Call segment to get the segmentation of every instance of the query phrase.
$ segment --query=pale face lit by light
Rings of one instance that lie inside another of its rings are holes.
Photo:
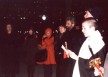
[[[60,33],[64,33],[66,30],[64,27],[60,26],[59,29]]]
[[[31,35],[33,34],[33,30],[31,28],[29,31],[30,36]]]
[[[85,19],[91,17],[93,17],[91,13],[89,11],[85,11],[84,19],[85,17]]]
[[[87,22],[83,22],[85,23],[82,23],[82,31],[85,37],[90,37],[90,36],[94,30],[93,26],[92,28],[91,25],[91,24]]]
[[[45,36],[49,36],[47,37],[51,36],[51,32],[49,31],[48,30],[45,34],[47,35]]]
[[[12,27],[9,23],[6,27],[6,29],[8,32],[12,31]]]

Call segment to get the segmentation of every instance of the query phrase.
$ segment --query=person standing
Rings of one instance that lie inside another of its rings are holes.
[[[65,41],[66,37],[65,32],[66,34],[66,27],[62,25],[60,25],[59,28],[59,34],[56,36],[55,41],[56,41],[55,45],[55,49],[56,61],[57,62],[56,67],[56,77],[65,77],[65,72],[64,59],[64,52],[61,48],[62,44],[65,45]]]
[[[77,55],[73,52],[69,50],[68,51],[69,54],[71,58],[75,59],[76,61],[74,68],[72,77],[100,77],[100,73],[102,76],[103,71],[104,59],[104,54],[105,56],[104,52],[105,42],[104,44],[103,38],[100,33],[97,29],[97,25],[98,27],[97,23],[96,23],[94,18],[88,18],[84,20],[82,24],[82,31],[84,35],[86,38],[86,39],[82,45],[80,49],[79,54]],[[94,61],[96,64],[96,59],[94,58],[100,58],[101,60],[100,67],[93,66],[95,67],[93,68],[88,67],[91,65],[89,64],[91,60],[95,59]]]
[[[28,35],[25,37],[24,45],[24,49],[26,53],[26,61],[27,69],[28,77],[34,77],[35,65],[35,54],[37,51],[37,39],[35,35],[34,36],[34,31],[32,27],[29,29]]]
[[[98,21],[100,14],[99,9],[95,9],[97,8],[93,9],[90,9],[86,11],[84,17],[85,19],[91,17],[95,18],[97,20],[94,22],[98,22],[96,21],[100,22]],[[104,54],[107,54],[105,57],[106,57],[104,65],[104,77],[108,77],[108,71],[107,73],[108,70],[108,53],[106,53],[106,52],[105,50]]]
[[[52,66],[56,64],[55,57],[54,44],[54,37],[52,33],[52,29],[50,28],[46,28],[45,33],[43,36],[42,40],[42,44],[38,46],[42,49],[45,49],[47,53],[47,59],[45,61],[41,62],[36,62],[39,64],[43,64],[44,66],[44,77],[52,77],[52,75],[53,71],[52,73],[53,69],[52,71]]]
[[[17,46],[16,48],[17,44],[16,42],[17,40],[17,34],[15,34],[11,24],[7,24],[6,27],[6,29],[2,37],[2,42],[1,40],[2,48],[2,70],[5,75],[5,77],[15,77],[16,71],[16,70],[18,66],[15,66],[18,64],[16,64],[18,60],[17,54],[18,56],[17,51]]]
[[[77,54],[78,54],[78,52],[80,48],[82,41],[82,37],[83,37],[81,33],[76,29],[75,24],[75,18],[73,17],[67,17],[66,22],[66,26],[67,30],[65,34],[66,36],[65,42],[67,43],[67,48],[71,50]],[[67,58],[65,58],[65,64],[64,62],[66,70],[65,71],[65,77],[71,77],[73,70],[75,62],[75,60],[74,60],[69,57]]]

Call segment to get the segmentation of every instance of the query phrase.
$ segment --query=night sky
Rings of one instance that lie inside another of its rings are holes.
[[[32,26],[37,30],[43,31],[43,29],[47,27],[51,27],[56,30],[60,23],[61,24],[65,24],[65,20],[67,16],[74,16],[76,17],[77,25],[79,25],[80,26],[83,19],[84,11],[84,10],[88,8],[97,7],[101,8],[102,12],[103,12],[103,16],[102,21],[104,24],[108,24],[103,22],[106,22],[108,18],[107,14],[108,10],[107,5],[107,0],[106,1],[104,0],[0,0],[0,28],[2,28],[8,23],[9,23],[13,24],[16,29],[19,30],[27,30],[28,28],[28,27]],[[42,15],[46,15],[47,19],[44,21],[42,19]],[[104,26],[102,27],[106,29],[107,26]]]

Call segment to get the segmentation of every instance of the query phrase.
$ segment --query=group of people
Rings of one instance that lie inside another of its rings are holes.
[[[98,29],[98,25],[97,21],[98,21],[93,15],[91,12],[91,10],[87,10],[85,13],[84,18],[85,18],[83,22],[82,23],[82,31],[76,28],[75,23],[75,18],[73,17],[67,17],[66,20],[66,25],[62,24],[58,27],[59,29],[59,34],[54,35],[53,32],[52,28],[49,28],[49,27],[45,29],[45,32],[41,39],[40,39],[32,33],[34,32],[33,27],[29,28],[29,30],[28,35],[25,36],[23,46],[24,55],[22,56],[25,56],[25,62],[27,66],[28,77],[34,77],[35,65],[37,64],[44,65],[44,77],[52,77],[53,70],[52,69],[53,65],[56,65],[56,77],[102,77],[102,76],[106,77],[108,76],[106,72],[108,71],[107,68],[108,59],[106,58],[106,62],[105,59],[105,55],[106,57],[105,51],[105,44],[102,36]],[[0,38],[1,59],[2,69],[3,74],[4,72],[5,77],[15,77],[15,75],[18,71],[17,69],[19,61],[18,58],[19,57],[18,54],[20,42],[19,43],[20,38],[15,38],[19,36],[13,33],[13,29],[11,24],[7,24],[6,27],[6,32],[4,33],[2,38]],[[40,51],[38,50],[46,50],[47,54],[47,58],[43,61],[36,61],[36,53]],[[96,65],[93,65],[93,68],[90,68],[90,61],[93,60],[95,59],[93,58],[99,58],[101,61],[98,68],[97,69]],[[104,61],[105,63],[105,71],[103,71],[104,69]],[[60,47],[64,46],[65,48],[65,50]],[[102,74],[106,73],[105,74],[105,75]]]

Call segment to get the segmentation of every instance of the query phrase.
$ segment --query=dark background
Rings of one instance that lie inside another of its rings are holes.
[[[101,30],[102,33],[103,31],[103,35],[106,40],[105,40],[107,44],[107,35],[108,15],[108,9],[107,5],[108,1],[106,0],[0,0],[0,31],[2,32],[5,28],[6,24],[8,23],[12,24],[15,30],[15,31],[20,32],[20,30],[23,35],[24,33],[24,32],[28,30],[29,27],[33,26],[35,30],[39,32],[39,33],[43,33],[45,28],[47,27],[51,27],[55,30],[59,28],[57,27],[61,24],[65,24],[65,20],[67,16],[75,16],[76,20],[76,24],[78,27],[79,25],[81,30],[81,24],[81,23],[84,18],[84,14],[85,9],[89,8],[93,8],[96,7],[100,8],[102,14],[99,21],[101,22],[99,26]],[[44,22],[42,19],[42,15],[46,15],[47,18]]]
[[[37,29],[39,30],[45,27],[50,26],[54,28],[54,29],[59,25],[57,24],[65,23],[65,18],[68,16],[75,16],[77,21],[77,24],[80,25],[83,18],[84,13],[83,13],[85,9],[94,7],[98,7],[101,8],[101,9],[104,14],[103,13],[103,17],[102,21],[106,22],[107,18],[108,18],[107,13],[108,12],[107,3],[108,3],[107,0],[0,0],[0,27],[4,26],[7,23],[11,23],[15,26],[13,27],[17,27],[17,29],[24,30],[26,30],[29,26],[33,26]],[[45,21],[42,20],[41,17],[44,13],[47,17],[47,20]]]
[[[2,35],[5,29],[6,25],[7,24],[9,23],[13,25],[15,31],[22,35],[22,39],[24,39],[25,34],[24,33],[28,31],[29,27],[33,26],[35,30],[36,31],[37,31],[39,35],[43,34],[45,28],[48,27],[52,27],[55,33],[55,30],[59,28],[57,27],[61,24],[65,24],[65,21],[66,17],[71,16],[75,16],[76,20],[76,25],[80,27],[80,31],[81,29],[81,22],[83,21],[85,12],[85,9],[90,8],[99,7],[102,13],[101,17],[99,18],[100,24],[99,23],[100,30],[104,38],[104,40],[106,44],[106,52],[107,50],[108,40],[107,36],[108,30],[107,31],[108,27],[108,0],[0,0],[0,34],[2,39]],[[20,64],[19,70],[20,68],[20,73],[18,77],[26,77],[26,73],[25,73],[24,69],[27,69],[26,68],[24,64]],[[39,75],[43,75],[42,72],[43,71],[42,67],[38,66],[36,66],[37,71],[36,74],[37,77],[43,77]],[[42,15],[46,15],[47,18],[44,22],[42,19]],[[21,55],[19,56],[25,56],[23,55],[22,55],[22,51],[20,51]],[[23,57],[20,57],[20,60],[22,61]],[[40,71],[40,73],[37,72]],[[22,75],[25,74],[25,76]],[[25,40],[20,40],[23,41]],[[0,73],[2,76],[1,72]]]

